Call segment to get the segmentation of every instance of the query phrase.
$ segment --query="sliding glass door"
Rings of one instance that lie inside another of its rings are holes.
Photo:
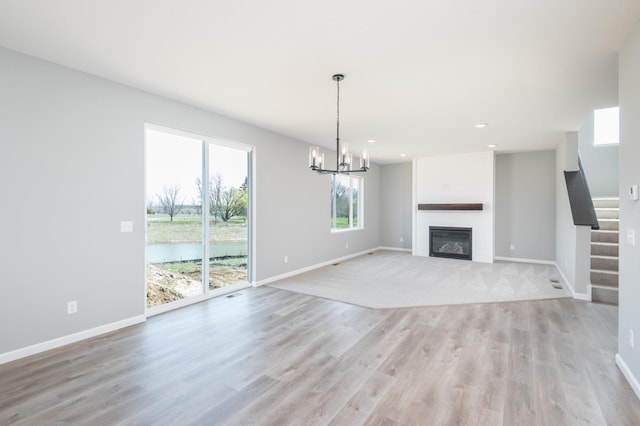
[[[146,197],[147,201],[146,270],[147,307],[152,308],[193,298],[203,298],[248,285],[248,265],[250,217],[250,177],[251,147],[198,137],[154,126],[148,126],[146,132]]]
[[[209,230],[209,276],[208,281],[209,289],[212,290],[247,280],[248,230],[247,214],[248,210],[248,156],[248,152],[232,147],[209,144],[209,165],[210,205]]]

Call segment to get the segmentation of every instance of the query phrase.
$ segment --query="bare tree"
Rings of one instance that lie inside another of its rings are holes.
[[[223,190],[221,194],[221,199],[219,211],[219,215],[222,220],[226,222],[233,217],[245,215],[246,211],[247,201],[246,192],[240,189],[231,187],[231,188]]]
[[[164,186],[162,193],[157,195],[162,211],[170,216],[170,220],[172,223],[174,216],[179,214],[183,207],[181,198],[180,197],[180,185],[174,185],[172,186]]]
[[[222,218],[221,214],[223,199],[224,187],[222,181],[222,177],[219,173],[214,176],[210,178],[209,189],[210,209],[210,213],[214,218],[216,222],[218,217]],[[222,220],[226,222],[228,219]]]
[[[209,178],[209,211],[215,222],[219,219],[225,222],[234,217],[246,215],[247,203],[247,192],[246,188],[247,178],[240,189],[232,187],[228,188],[224,186],[222,177],[219,173],[214,176]],[[202,200],[203,189],[204,190],[201,179],[199,177],[195,180],[200,200]]]

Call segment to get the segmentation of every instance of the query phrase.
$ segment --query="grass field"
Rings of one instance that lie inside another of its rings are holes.
[[[168,215],[158,214],[149,214],[147,217],[147,244],[189,243],[202,241],[202,217],[198,215],[179,215],[171,222]],[[210,241],[243,241],[247,240],[247,224],[244,218],[234,218],[225,223],[219,220],[215,223],[214,219],[210,221]]]
[[[349,228],[349,218],[347,217],[336,217],[336,228],[338,229],[342,229]],[[354,226],[357,226],[357,223],[354,223]]]

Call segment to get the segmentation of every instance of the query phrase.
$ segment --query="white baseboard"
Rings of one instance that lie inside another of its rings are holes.
[[[556,265],[554,261],[541,260],[535,259],[515,258],[507,257],[495,256],[494,259],[495,260],[512,262],[523,263],[537,264],[550,265]]]
[[[557,270],[566,284],[573,298],[578,300],[589,301],[589,303],[592,299],[591,294],[591,285],[588,286],[588,293],[577,293],[558,265],[554,261],[554,264]]]
[[[317,269],[322,267],[331,265],[335,263],[343,261],[356,257],[360,256],[376,251],[380,249],[380,247],[377,247],[348,255],[346,256],[323,262],[313,265],[295,270],[282,274],[264,279],[256,282],[256,286],[261,286],[267,284],[297,275]]]
[[[0,364],[6,363],[33,355],[76,342],[143,322],[147,319],[145,315],[141,315],[104,325],[72,334],[8,352],[0,354]]]
[[[412,249],[408,248],[403,248],[391,247],[381,246],[376,249],[377,250],[387,250],[392,251],[407,252],[411,253],[412,251]]]
[[[618,366],[634,391],[637,397],[640,399],[640,384],[620,355],[621,354],[617,353],[615,359]]]

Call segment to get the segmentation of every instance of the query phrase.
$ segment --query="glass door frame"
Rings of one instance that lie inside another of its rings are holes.
[[[147,159],[146,150],[146,130],[153,130],[185,137],[202,141],[202,194],[209,194],[209,149],[213,145],[236,149],[247,153],[247,210],[246,214],[247,228],[247,272],[246,281],[242,281],[211,291],[209,287],[210,224],[210,196],[202,197],[202,250],[203,255],[202,268],[202,280],[203,291],[201,295],[190,297],[173,302],[149,308],[146,304],[147,280],[145,267],[144,282],[145,295],[144,300],[146,316],[148,317],[230,293],[256,285],[255,276],[255,214],[256,210],[255,195],[255,146],[214,137],[209,137],[147,122],[144,127],[145,132],[145,202],[144,207],[146,211],[146,189],[147,185],[146,178]],[[147,225],[145,216],[145,264],[147,247],[146,240],[146,233]]]

